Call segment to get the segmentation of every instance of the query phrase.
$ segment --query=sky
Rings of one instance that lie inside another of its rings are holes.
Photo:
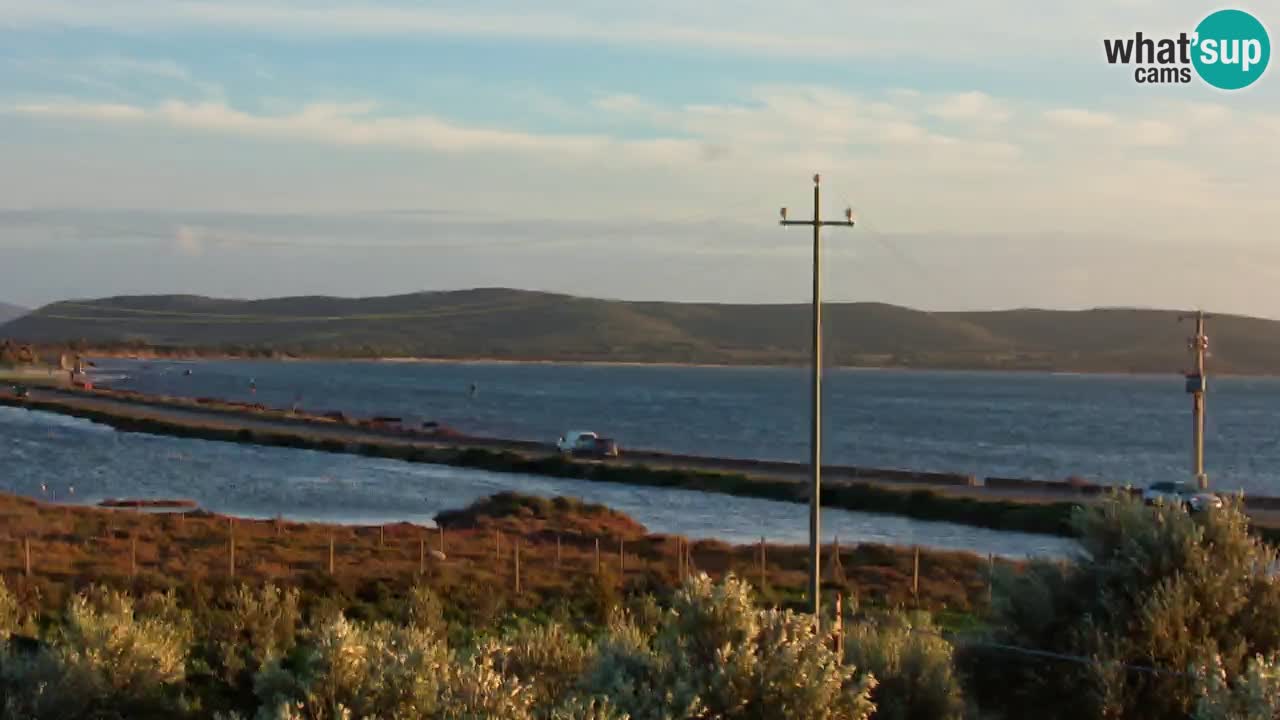
[[[1280,160],[1280,68],[1247,89],[1228,93],[1203,84],[1139,85],[1128,68],[1106,64],[1102,39],[1187,33],[1218,5],[1186,0],[764,2],[760,0],[659,0],[626,4],[585,0],[332,3],[296,0],[0,0],[0,300],[33,307],[60,299],[161,292],[246,297],[314,294],[357,296],[499,285],[621,299],[797,303],[810,297],[811,235],[803,228],[778,227],[779,207],[802,219],[812,215],[812,174],[821,172],[824,216],[837,219],[851,206],[857,225],[823,231],[825,291],[829,301],[881,301],[932,310],[1028,307],[1175,306],[1280,318],[1280,203],[1274,199]],[[1239,2],[1270,27],[1275,37],[1280,5]]]

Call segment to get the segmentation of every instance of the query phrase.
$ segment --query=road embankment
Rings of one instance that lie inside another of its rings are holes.
[[[624,451],[624,457],[602,461],[563,457],[549,444],[518,440],[465,436],[440,427],[406,428],[388,420],[358,419],[335,415],[315,415],[213,400],[148,396],[127,392],[31,388],[25,397],[0,391],[0,405],[79,417],[124,431],[217,441],[353,454],[492,471],[573,478],[590,481],[676,488],[801,503],[808,502],[807,466],[803,463],[694,456],[648,451]],[[822,505],[855,511],[892,514],[923,520],[950,522],[998,530],[1061,535],[1072,535],[1070,517],[1075,506],[1092,501],[1109,489],[1088,483],[975,478],[969,475],[825,465]]]

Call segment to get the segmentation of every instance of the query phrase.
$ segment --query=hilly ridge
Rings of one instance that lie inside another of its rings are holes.
[[[27,313],[28,309],[18,306],[0,302],[0,324],[13,320]]]
[[[808,304],[762,305],[613,301],[507,289],[477,289],[352,299],[318,296],[246,301],[189,296],[135,296],[55,303],[0,326],[0,338],[48,346],[74,344],[106,351],[154,347],[165,351],[241,354],[268,352],[300,356],[481,358],[527,360],[718,363],[733,364],[804,364],[808,358],[810,310]],[[1112,309],[1078,311],[1018,310],[975,312],[926,312],[877,303],[832,303],[824,309],[827,362],[833,365],[974,369],[1033,369],[1091,372],[1175,372],[1187,365],[1185,338],[1191,328],[1178,324],[1176,311]],[[1212,365],[1218,373],[1275,374],[1280,367],[1280,322],[1241,316],[1218,316],[1210,322]]]

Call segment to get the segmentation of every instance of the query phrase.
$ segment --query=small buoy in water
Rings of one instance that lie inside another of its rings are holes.
[[[478,387],[476,383],[471,383],[469,389],[469,393],[471,397],[475,397],[478,391]]]
[[[190,376],[193,374],[191,369],[186,369],[184,372],[184,376]]]

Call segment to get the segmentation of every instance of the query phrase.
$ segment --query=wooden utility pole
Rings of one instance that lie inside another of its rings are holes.
[[[1210,316],[1199,310],[1194,314],[1178,316],[1180,320],[1195,319],[1195,335],[1188,339],[1188,348],[1195,356],[1195,369],[1186,374],[1186,391],[1193,397],[1193,447],[1192,454],[1193,474],[1199,489],[1204,490],[1208,488],[1208,479],[1204,469],[1204,416],[1207,385],[1205,373],[1205,359],[1208,348],[1208,338],[1204,331],[1205,320]]]
[[[821,603],[820,560],[821,419],[822,339],[821,308],[821,250],[820,231],[823,226],[853,227],[852,210],[847,208],[844,221],[823,221],[820,215],[820,175],[814,174],[813,179],[813,220],[795,221],[787,220],[787,208],[781,208],[781,225],[786,226],[801,225],[813,228],[812,291],[812,354],[810,464],[811,477],[810,500],[810,566],[809,589],[811,608],[815,629],[819,628]]]

